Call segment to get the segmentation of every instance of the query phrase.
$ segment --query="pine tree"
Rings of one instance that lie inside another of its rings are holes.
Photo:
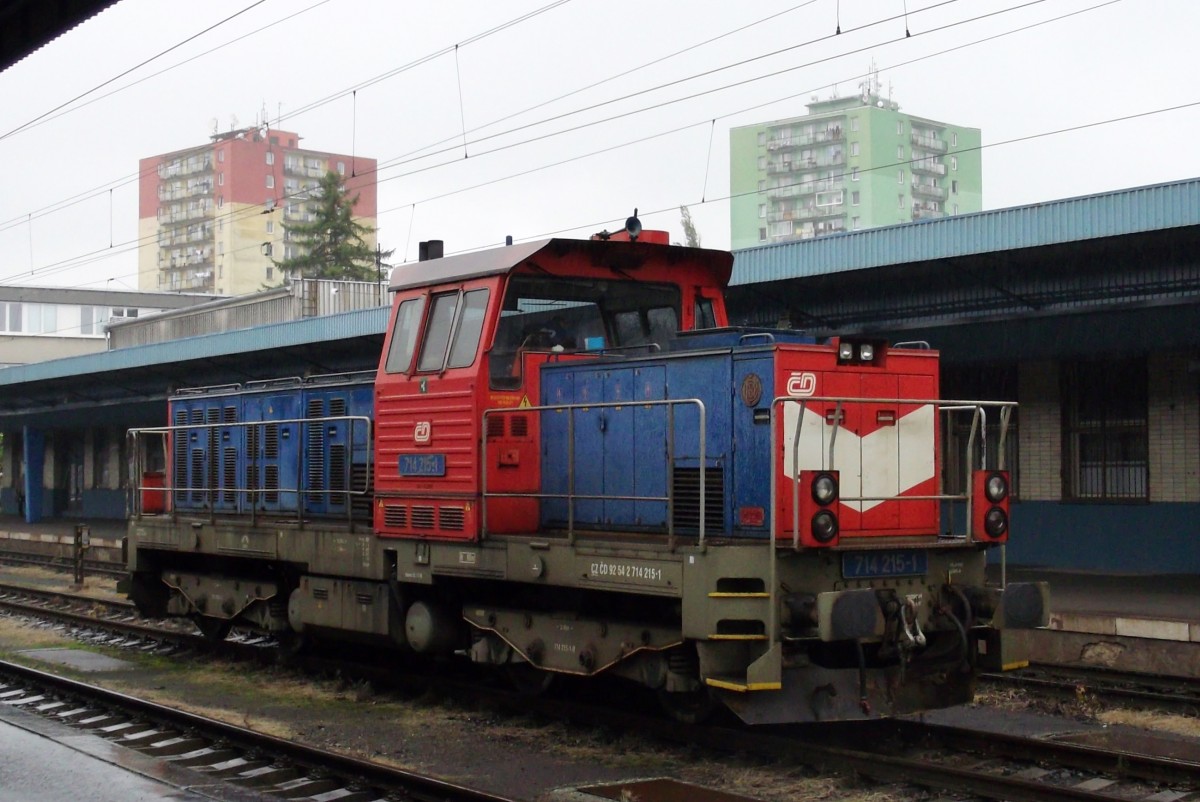
[[[364,239],[374,231],[371,227],[361,224],[352,217],[352,211],[358,200],[358,196],[350,197],[338,173],[329,170],[320,180],[318,186],[311,191],[306,205],[313,218],[310,222],[282,223],[288,238],[295,247],[296,255],[275,262],[282,274],[302,278],[371,281],[380,280],[377,260],[389,257],[393,251],[378,252],[370,247]]]
[[[685,244],[689,247],[695,247],[697,248],[701,246],[701,239],[692,219],[689,208],[685,205],[680,206],[681,218],[681,222],[685,237]]]

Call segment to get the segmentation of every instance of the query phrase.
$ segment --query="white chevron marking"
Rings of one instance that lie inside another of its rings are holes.
[[[834,445],[833,465],[829,466],[829,440],[834,427],[826,423],[823,414],[806,407],[799,444],[799,470],[835,468],[840,472],[840,493],[842,497],[881,497],[898,495],[933,477],[935,473],[934,435],[935,413],[933,405],[923,405],[902,416],[894,426],[884,426],[862,437],[844,427],[838,428]],[[793,479],[793,448],[799,404],[785,404],[784,429],[785,444],[784,471],[786,476]],[[842,502],[861,513],[880,505],[882,501]],[[867,474],[863,472],[863,464],[868,466]]]

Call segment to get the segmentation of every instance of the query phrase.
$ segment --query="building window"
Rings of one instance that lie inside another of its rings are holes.
[[[271,151],[267,151],[265,155],[266,159],[266,165],[273,165],[275,162],[275,154]]]
[[[951,185],[951,194],[958,194],[958,180],[952,180]]]
[[[759,241],[764,243],[767,239],[767,228],[759,228]]]
[[[266,223],[266,234],[272,234],[274,230],[274,225],[273,221],[269,220]]]
[[[766,170],[767,166],[767,158],[764,154],[757,157],[757,168],[760,172]]]
[[[766,132],[760,131],[757,135],[757,144],[760,148],[766,145]]]
[[[905,200],[905,196],[902,194],[898,196],[898,208],[902,210],[906,208]]]
[[[958,162],[956,156],[950,156],[951,166],[951,171],[957,171],[958,167]]]
[[[860,226],[860,219],[857,215],[851,218],[851,230],[859,230]]]
[[[759,204],[758,213],[759,218],[765,218],[767,215],[767,208],[766,204]]]
[[[898,184],[905,185],[905,170],[898,170]]]
[[[954,205],[953,203],[953,214],[956,214],[955,215],[959,214],[959,206],[956,202]]]
[[[851,181],[859,181],[859,172],[858,168],[852,168]]]
[[[218,186],[223,186],[224,184],[224,174],[222,173],[218,173]]]
[[[1076,362],[1064,366],[1062,377],[1064,420],[1063,443],[1063,498],[1071,500],[1148,500],[1148,381],[1145,361],[1134,359],[1120,361]]]
[[[898,135],[903,135],[904,131],[904,125],[903,121],[897,121],[896,131]]]
[[[225,162],[225,150],[218,150],[218,162],[222,163]]]
[[[897,146],[896,157],[897,161],[904,161],[904,146]]]
[[[850,125],[851,131],[855,132],[859,131],[859,119],[856,117],[852,117],[850,121]]]
[[[851,142],[851,156],[860,156],[860,146],[858,142]]]
[[[951,132],[951,147],[958,147],[958,139],[957,132]]]
[[[266,184],[266,188],[274,188],[275,184],[274,176],[269,174],[265,178]]]
[[[760,179],[758,182],[758,192],[763,192],[766,188],[766,183],[765,179]]]
[[[340,161],[337,164],[337,171],[339,175],[344,176],[345,174],[345,163]]]
[[[853,206],[858,206],[860,203],[860,191],[853,191],[851,195],[852,203]]]
[[[273,276],[273,266],[268,266],[265,270],[265,278],[268,280],[272,280]]]
[[[222,195],[218,195],[217,200],[217,208],[223,208],[223,197]]]

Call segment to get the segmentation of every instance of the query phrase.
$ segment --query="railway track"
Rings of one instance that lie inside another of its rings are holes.
[[[56,571],[69,572],[73,570],[73,562],[62,556],[9,548],[0,550],[0,564],[29,567],[45,568]],[[122,577],[128,572],[120,562],[104,560],[85,559],[83,564],[84,574],[89,576]]]
[[[981,680],[999,687],[1020,687],[1036,693],[1066,698],[1092,697],[1096,699],[1133,702],[1139,705],[1190,716],[1200,716],[1200,680],[1177,677],[1163,677],[1091,667],[1085,668],[1036,664],[1025,669],[1001,674],[982,674]]]
[[[91,733],[182,768],[224,783],[291,800],[312,799],[395,800],[459,802],[509,802],[506,798],[442,780],[300,744],[0,660],[0,702],[8,706],[30,711]]]
[[[1158,802],[1200,798],[1200,746],[1181,747],[1178,743],[1146,736],[1130,743],[1100,731],[1100,737],[1080,735],[1081,740],[1033,738],[930,725],[914,721],[873,722],[769,731],[710,727],[681,728],[678,724],[595,704],[552,698],[531,699],[487,686],[476,677],[428,679],[455,697],[474,697],[524,714],[533,713],[621,731],[636,731],[666,742],[698,746],[725,753],[735,751],[890,783],[902,783],[937,791],[1008,800],[1152,800]],[[88,609],[96,600],[43,592],[38,599],[13,600],[14,590],[0,586],[0,606],[18,605],[24,615],[67,616],[75,625],[95,627],[106,644],[144,650],[146,640],[158,644],[166,636],[161,628],[132,619],[122,603],[114,604],[111,617],[87,620],[95,611],[64,609],[78,605]],[[388,687],[388,673],[344,662],[336,668],[343,676],[361,676],[378,687]],[[172,644],[200,648],[206,641],[195,633],[177,634]],[[227,646],[262,655],[265,639],[247,639],[245,646],[235,641]],[[312,663],[327,672],[332,661],[319,659]],[[403,681],[392,673],[392,684]]]

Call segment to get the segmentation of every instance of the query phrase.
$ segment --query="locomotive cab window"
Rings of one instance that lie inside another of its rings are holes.
[[[524,353],[549,353],[551,358],[562,352],[603,351],[649,345],[657,338],[666,338],[676,332],[681,293],[678,286],[621,280],[566,278],[538,275],[516,275],[509,281],[489,357],[491,386],[496,389],[511,389],[521,385]]]
[[[426,299],[422,296],[402,302],[398,311],[385,365],[385,372],[390,373],[406,373],[410,369],[419,332]]]
[[[474,360],[478,345],[488,298],[488,289],[480,289],[462,293],[457,292],[434,295],[417,368],[419,372],[436,372],[448,368],[469,366]]]

